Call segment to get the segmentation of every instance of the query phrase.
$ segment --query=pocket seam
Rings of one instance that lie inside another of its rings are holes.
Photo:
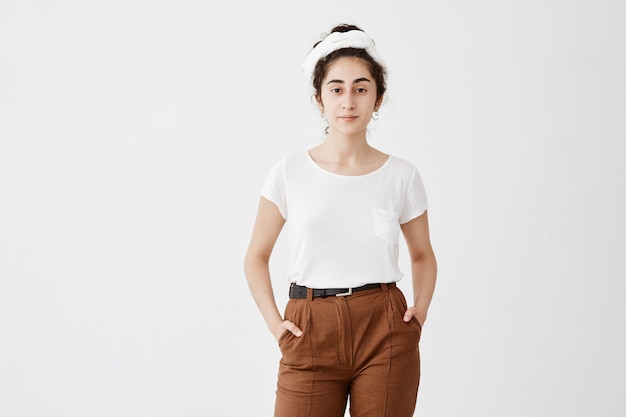
[[[374,229],[374,235],[379,238],[390,244],[398,244],[400,232],[399,218],[400,214],[394,211],[377,208],[373,208],[372,213],[373,213]]]
[[[278,340],[278,344],[280,348],[283,345],[286,340],[289,333],[292,333],[288,330],[285,330],[281,335]]]

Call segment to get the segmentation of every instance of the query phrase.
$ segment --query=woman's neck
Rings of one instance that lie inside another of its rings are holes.
[[[324,159],[333,160],[337,163],[348,166],[357,164],[367,158],[373,149],[367,142],[366,138],[363,136],[362,138],[348,137],[337,135],[329,135],[323,144],[319,147],[321,152],[326,157]]]
[[[329,136],[324,143],[317,147],[310,150],[309,155],[318,165],[327,170],[338,174],[349,175],[359,175],[371,172],[384,164],[389,156],[370,146],[365,139],[361,140],[355,140],[337,136]]]

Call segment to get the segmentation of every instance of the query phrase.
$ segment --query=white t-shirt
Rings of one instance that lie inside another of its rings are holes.
[[[390,156],[383,166],[370,173],[358,176],[346,176],[329,172],[315,163],[306,151],[280,160],[271,170],[261,191],[261,195],[275,204],[286,221],[289,254],[288,281],[313,288],[338,288],[357,287],[368,283],[391,282],[399,281],[403,275],[398,266],[398,257],[400,225],[420,216],[427,208],[427,200],[423,184],[418,171],[413,165],[399,158]]]

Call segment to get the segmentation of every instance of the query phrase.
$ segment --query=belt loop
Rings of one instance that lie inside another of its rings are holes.
[[[312,301],[313,299],[313,289],[307,287],[307,301]]]
[[[385,283],[381,283],[380,286],[381,286],[381,290],[383,291],[387,291],[388,289],[388,285]]]

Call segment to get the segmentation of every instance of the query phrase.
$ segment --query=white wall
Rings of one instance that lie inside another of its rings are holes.
[[[626,248],[626,57],[623,1],[581,1],[321,1],[311,2],[238,0],[214,6],[203,1],[1,1],[0,8],[0,416],[271,416],[279,352],[247,292],[242,265],[263,177],[278,158],[318,144],[322,125],[298,66],[319,34],[344,21],[358,24],[372,35],[389,67],[389,96],[370,132],[373,145],[418,164],[429,193],[432,238],[440,266],[439,283],[422,340],[423,376],[416,416],[626,416],[625,390]],[[280,239],[272,265],[279,304],[286,302],[284,242]]]

